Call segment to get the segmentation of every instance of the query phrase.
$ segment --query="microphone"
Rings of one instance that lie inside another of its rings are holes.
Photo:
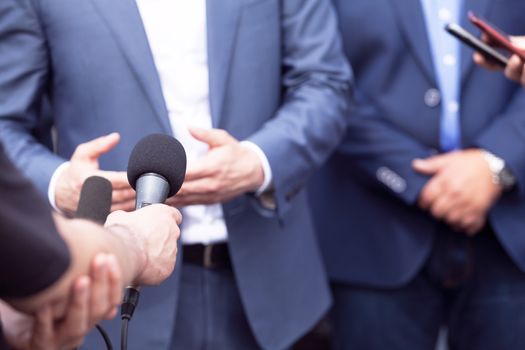
[[[85,180],[82,186],[76,213],[75,214],[75,218],[86,219],[94,222],[103,225],[109,215],[112,202],[112,185],[110,181],[103,177],[97,176],[91,176]],[[113,349],[111,342],[105,330],[98,324],[94,325],[101,335],[108,350],[109,349]]]
[[[162,134],[152,134],[141,139],[134,148],[129,158],[127,175],[129,183],[136,192],[136,209],[155,203],[163,203],[167,198],[172,196],[178,192],[182,185],[186,171],[186,154],[182,145],[174,138],[170,136]]]
[[[167,198],[176,194],[180,189],[185,178],[187,160],[185,151],[181,143],[174,138],[164,134],[152,134],[145,137],[138,142],[132,151],[129,158],[127,174],[129,183],[136,191],[136,210],[155,203],[164,203]],[[127,288],[121,308],[121,316],[124,321],[129,321],[132,316],[139,299],[139,294],[140,288],[136,286],[131,286]],[[127,323],[125,328],[127,333]],[[125,339],[124,335],[121,339]]]
[[[112,201],[112,186],[110,181],[103,177],[97,176],[91,176],[84,181],[81,191],[77,209],[75,216],[77,218],[90,220],[99,224],[103,225],[106,219],[109,214]]]

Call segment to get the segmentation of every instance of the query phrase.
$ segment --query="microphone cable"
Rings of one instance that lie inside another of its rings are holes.
[[[103,328],[103,327],[98,324],[97,323],[96,328],[103,339],[107,349],[109,350],[113,350],[113,347],[110,339],[107,333]]]
[[[121,317],[122,321],[121,330],[121,350],[127,350],[128,331],[129,323],[133,315],[135,309],[139,301],[140,294],[139,290],[132,287],[127,287],[125,293],[121,307]]]
[[[130,319],[128,318],[122,318],[121,338],[121,350],[127,350],[127,345],[128,331],[128,327]]]

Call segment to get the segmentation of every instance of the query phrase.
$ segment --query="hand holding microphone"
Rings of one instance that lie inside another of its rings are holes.
[[[136,191],[136,209],[144,208],[156,203],[164,203],[167,197],[176,194],[184,180],[186,169],[186,156],[184,148],[177,140],[170,136],[161,134],[152,134],[139,141],[131,153],[128,164],[128,179],[130,184]],[[127,288],[121,310],[122,320],[129,321],[138,302],[140,288],[135,285]],[[125,322],[122,336],[124,347],[124,341],[127,337],[127,322]],[[160,248],[165,246],[162,239],[157,239],[154,244]],[[140,209],[147,212],[150,208]],[[176,254],[176,245],[174,249]]]
[[[139,270],[133,282],[142,285],[150,285],[159,284],[173,272],[177,250],[177,243],[180,233],[178,226],[182,219],[180,212],[175,208],[163,205],[154,205],[132,212],[116,211],[110,214],[112,191],[111,183],[107,179],[97,176],[92,176],[86,180],[82,188],[76,217],[90,220],[102,224],[115,235],[119,235],[130,246],[129,253],[136,251],[134,258],[139,262]],[[141,190],[140,195],[150,195],[148,191]]]
[[[138,247],[136,258],[139,262],[140,267],[136,276],[133,282],[138,285],[153,285],[158,284],[170,276],[173,271],[176,262],[177,248],[177,243],[180,233],[178,225],[182,222],[182,217],[179,211],[175,208],[164,205],[155,204],[132,212],[117,211],[110,214],[107,219],[105,227],[113,233],[121,236],[131,245]]]

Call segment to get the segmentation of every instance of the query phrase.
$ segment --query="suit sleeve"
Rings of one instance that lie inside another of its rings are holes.
[[[487,150],[505,160],[506,164],[517,179],[518,190],[521,195],[525,195],[525,91],[520,89],[515,95],[504,112],[493,120],[492,124],[488,126],[474,142],[476,146]]]
[[[51,209],[44,199],[31,184],[16,170],[0,147],[0,191],[2,195],[0,199],[0,298],[23,297],[38,293],[56,282],[65,272],[69,265],[69,253],[66,245],[57,232],[51,216]]]
[[[0,5],[0,136],[1,141],[6,145],[6,150],[9,156],[23,172],[29,178],[34,182],[42,193],[46,193],[49,181],[54,171],[64,160],[53,153],[37,139],[36,135],[41,131],[43,114],[41,109],[45,88],[49,83],[48,79],[49,59],[44,36],[32,4],[29,0],[1,0]]]
[[[334,12],[329,1],[321,0],[282,0],[281,5],[281,30],[283,37],[283,53],[282,64],[283,68],[284,102],[274,117],[248,139],[258,145],[268,158],[273,174],[273,184],[278,215],[286,212],[293,198],[305,185],[309,173],[323,162],[340,141],[347,123],[351,72],[343,55]]]
[[[355,174],[359,174],[361,183],[374,188],[386,190],[407,204],[411,205],[417,201],[420,192],[430,178],[418,173],[412,169],[412,161],[417,158],[426,158],[434,154],[430,148],[422,144],[417,140],[383,117],[381,112],[366,100],[359,92],[355,90],[355,102],[346,134],[337,152],[345,157],[345,166],[353,167],[347,171]]]

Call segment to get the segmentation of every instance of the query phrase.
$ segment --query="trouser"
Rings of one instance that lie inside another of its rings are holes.
[[[433,350],[440,327],[446,325],[448,329],[448,341],[450,350],[525,350],[525,275],[510,259],[491,230],[487,229],[473,238],[468,238],[463,234],[443,229],[436,237],[432,252],[423,269],[408,285],[393,289],[372,288],[333,282],[334,306],[332,314],[334,325],[334,349],[356,350]]]
[[[176,350],[241,350],[260,349],[248,324],[234,277],[231,269],[215,268],[207,268],[195,265],[183,263],[178,307],[173,338],[171,349]]]

